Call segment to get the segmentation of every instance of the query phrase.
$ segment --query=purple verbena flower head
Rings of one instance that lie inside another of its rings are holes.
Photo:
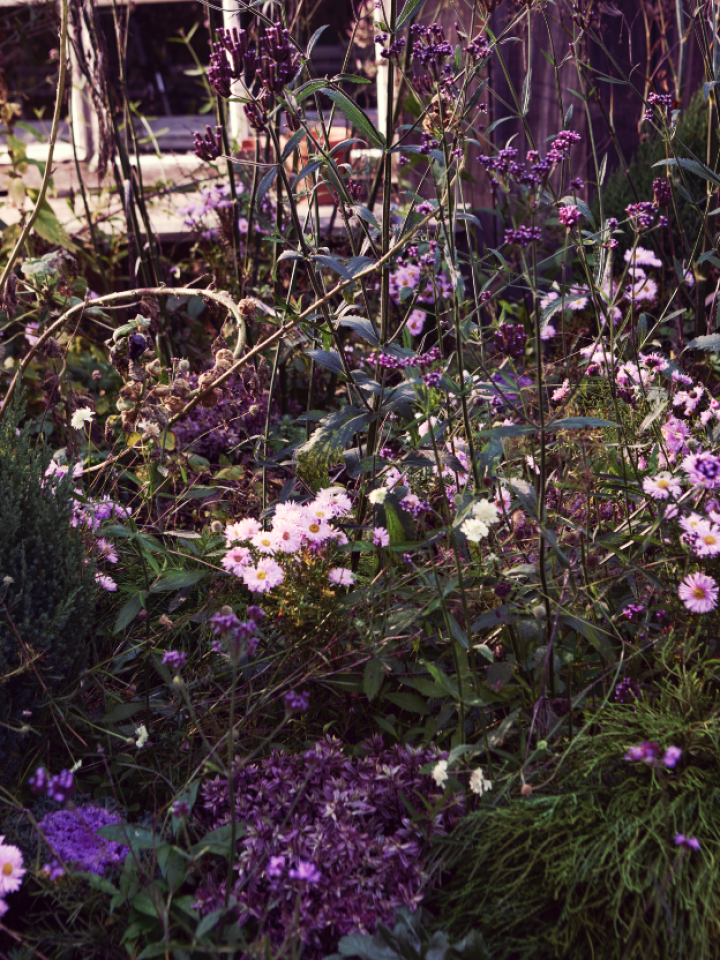
[[[162,662],[170,667],[171,670],[178,671],[185,667],[187,660],[187,653],[175,650],[164,651]]]
[[[285,702],[287,709],[291,711],[304,712],[309,707],[309,693],[305,691],[293,691],[288,692],[285,696]]]
[[[104,875],[109,867],[123,862],[129,851],[129,847],[101,838],[97,832],[101,827],[122,822],[120,817],[94,805],[85,805],[72,810],[63,809],[46,815],[39,824],[41,834],[54,853],[67,864],[75,866],[81,871]]]

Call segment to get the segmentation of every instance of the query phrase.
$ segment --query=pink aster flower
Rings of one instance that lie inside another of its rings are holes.
[[[242,578],[246,585],[251,591],[261,593],[267,592],[282,583],[285,575],[283,569],[276,561],[269,557],[263,557],[255,567],[245,567],[242,572]]]
[[[225,531],[226,542],[229,544],[236,541],[248,541],[257,533],[261,531],[261,524],[256,520],[252,518],[247,518],[233,524],[227,525]]]
[[[95,548],[101,554],[104,559],[113,564],[118,562],[118,555],[113,545],[104,538],[100,538],[96,541]]]
[[[385,527],[375,527],[373,531],[373,545],[384,547],[389,546],[390,540],[388,532]]]
[[[562,386],[558,388],[552,393],[552,402],[560,402],[566,398],[570,393],[570,387],[569,378],[563,381]]]
[[[699,556],[713,556],[720,553],[720,527],[715,524],[704,522],[696,526],[695,533],[694,552]]]
[[[658,268],[662,267],[662,262],[654,252],[638,245],[634,251],[628,249],[624,256],[625,262],[634,264],[654,267]]]
[[[301,528],[305,538],[316,545],[320,545],[333,537],[335,532],[328,522],[310,517],[305,520]]]
[[[661,432],[666,443],[670,451],[674,454],[679,454],[683,456],[689,453],[689,449],[686,443],[687,438],[691,435],[687,424],[672,415],[661,428]]]
[[[95,580],[99,587],[109,592],[117,592],[117,583],[110,577],[96,572]]]
[[[280,523],[274,523],[273,528],[273,534],[275,538],[276,550],[286,554],[292,554],[297,552],[302,546],[302,532],[296,525],[282,520]]]
[[[682,466],[691,482],[695,485],[706,489],[710,489],[720,486],[720,459],[706,450],[685,457],[682,462]]]
[[[23,859],[21,851],[15,846],[2,844],[0,848],[0,896],[17,891],[21,886],[22,878],[26,871],[22,868]]]
[[[223,567],[237,576],[241,576],[245,566],[252,563],[253,558],[249,548],[241,546],[237,546],[231,548],[221,561]]]
[[[272,532],[260,530],[251,538],[250,542],[261,554],[271,554],[277,551],[275,535]]]
[[[668,472],[664,472],[657,474],[655,478],[648,477],[643,480],[643,491],[649,496],[657,500],[666,500],[671,494],[674,498],[680,496],[681,492],[680,482]]]
[[[407,328],[412,335],[417,336],[422,333],[426,317],[426,315],[422,310],[415,309],[409,315],[407,323]]]
[[[352,508],[352,501],[345,491],[337,487],[324,488],[313,501],[317,504],[321,502],[327,503],[331,506],[334,517],[346,515]]]
[[[349,569],[337,567],[339,568],[332,568],[328,574],[328,578],[333,584],[344,586],[351,586],[354,582],[355,576]]]
[[[693,613],[704,614],[714,609],[717,603],[718,595],[718,589],[716,581],[712,578],[699,572],[687,576],[681,584],[678,591],[680,597],[687,609]]]

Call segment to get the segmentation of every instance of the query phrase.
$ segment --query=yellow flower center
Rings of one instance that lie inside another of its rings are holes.
[[[693,598],[700,600],[705,599],[705,590],[700,587],[695,587],[693,590]]]
[[[712,534],[708,534],[703,537],[703,542],[708,545],[714,545],[717,541],[716,537]]]
[[[261,541],[262,545],[267,546],[268,546],[272,543],[271,542],[269,539],[262,539]]]
[[[266,579],[267,575],[267,571],[258,571],[257,574],[257,579],[262,580]]]
[[[11,863],[7,862],[3,863],[2,872],[4,876],[11,876],[13,872],[13,868]]]
[[[669,486],[669,482],[667,479],[663,478],[657,480],[657,485],[662,489],[667,489]]]
[[[319,532],[320,527],[319,524],[315,523],[311,523],[309,526],[309,531],[313,533]]]

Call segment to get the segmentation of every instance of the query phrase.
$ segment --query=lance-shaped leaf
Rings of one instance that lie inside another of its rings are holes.
[[[308,441],[296,451],[297,474],[312,486],[320,483],[327,475],[330,465],[341,459],[343,452],[355,433],[363,431],[372,418],[373,414],[356,407],[348,407],[333,413],[321,422]]]

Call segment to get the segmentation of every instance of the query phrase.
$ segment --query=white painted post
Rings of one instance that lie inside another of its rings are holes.
[[[225,105],[229,128],[228,133],[230,141],[236,140],[239,142],[251,136],[249,124],[241,103],[230,102]],[[241,24],[238,5],[236,0],[223,0],[223,22],[225,29],[240,28]],[[231,89],[234,96],[244,96],[246,92],[243,81],[235,81]]]

